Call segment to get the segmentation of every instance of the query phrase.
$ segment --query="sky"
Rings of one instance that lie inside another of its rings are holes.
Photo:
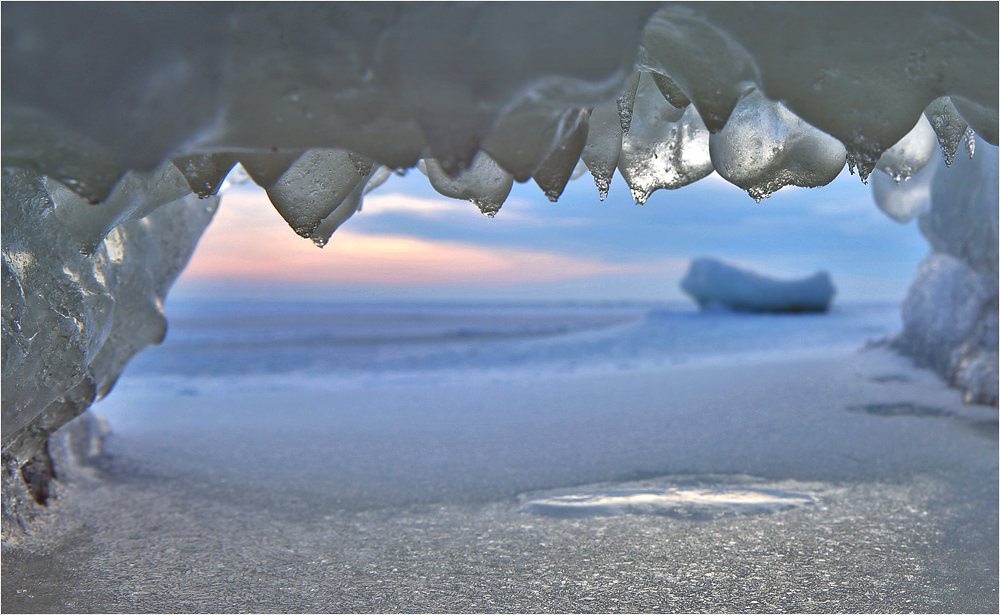
[[[828,186],[812,189],[786,187],[759,204],[716,174],[678,190],[655,192],[643,206],[636,205],[625,182],[616,174],[609,196],[603,203],[588,172],[570,183],[557,203],[551,203],[534,183],[517,184],[495,219],[484,217],[473,204],[438,195],[419,171],[413,168],[404,176],[395,176],[365,197],[362,210],[345,223],[322,250],[296,235],[271,206],[264,191],[249,183],[234,185],[224,194],[220,209],[171,295],[175,296],[244,299],[281,297],[352,301],[659,301],[685,298],[678,285],[692,258],[709,255],[767,274],[787,278],[806,276],[823,269],[830,273],[842,301],[901,301],[919,262],[930,250],[914,224],[899,225],[875,207],[869,188],[846,170]]]

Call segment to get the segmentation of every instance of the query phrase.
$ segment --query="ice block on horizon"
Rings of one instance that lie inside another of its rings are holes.
[[[836,291],[827,272],[819,272],[807,278],[789,281],[779,280],[733,266],[711,258],[699,258],[692,261],[690,268],[680,284],[683,291],[694,299],[703,310],[713,307],[722,307],[739,311],[786,313],[809,312],[824,312],[828,310]]]

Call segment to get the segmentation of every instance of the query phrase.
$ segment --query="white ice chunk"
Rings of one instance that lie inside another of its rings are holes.
[[[944,254],[937,253],[929,256],[921,263],[906,299],[902,306],[902,316],[905,325],[912,335],[919,335],[926,343],[947,345],[949,350],[962,342],[973,332],[984,306],[995,292],[976,272],[957,259]]]
[[[930,209],[919,218],[920,229],[935,251],[949,254],[960,259],[977,271],[996,277],[998,272],[998,205],[1000,201],[998,194],[998,168],[1000,161],[997,147],[984,145],[974,159],[958,156],[952,167],[940,169],[935,173],[932,184]]]
[[[882,154],[875,168],[882,171],[899,183],[922,169],[930,160],[933,156],[935,151],[935,132],[927,118],[922,114],[913,129],[902,139]]]
[[[827,272],[819,272],[808,278],[792,281],[783,281],[767,277],[708,258],[694,259],[681,284],[682,290],[693,298],[702,309],[718,306],[741,311],[764,312],[803,312],[826,311],[836,291]]]
[[[643,74],[635,101],[631,130],[623,138],[619,170],[628,184],[637,203],[643,204],[654,191],[661,188],[676,189],[709,175],[713,169],[709,149],[709,134],[693,104],[681,111],[667,102],[649,75]]]
[[[882,212],[897,222],[906,223],[928,210],[930,206],[931,186],[932,181],[938,169],[938,164],[932,162],[905,181],[898,183],[886,173],[876,173],[870,176],[870,183],[872,194],[876,204]]]
[[[962,390],[965,402],[997,405],[998,395],[998,302],[996,273],[979,273],[958,259],[946,254],[934,252],[921,262],[902,306],[903,331],[892,342],[893,346],[912,356],[919,365],[930,367]]]
[[[828,184],[840,173],[846,161],[846,150],[839,141],[804,122],[779,103],[769,100],[755,89],[742,98],[723,129],[710,137],[711,156],[715,170],[725,179],[745,190],[758,202],[784,186],[816,187]]]

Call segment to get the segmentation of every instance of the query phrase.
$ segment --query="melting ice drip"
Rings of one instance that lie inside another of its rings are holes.
[[[195,199],[214,195],[237,163],[260,186],[296,233],[322,246],[389,174],[418,166],[444,196],[469,200],[490,217],[499,211],[514,182],[534,181],[552,201],[572,177],[589,169],[602,199],[617,169],[640,204],[658,189],[674,190],[716,172],[758,201],[787,185],[815,187],[829,183],[847,163],[864,181],[878,168],[893,184],[875,188],[887,194],[929,165],[937,140],[949,164],[964,138],[971,155],[974,135],[997,143],[997,18],[995,4],[869,5],[862,16],[841,5],[560,3],[247,5],[69,5],[55,13],[35,4],[7,4],[3,9],[3,455],[7,466],[24,464],[53,430],[107,392],[130,355],[163,335],[162,299],[214,211],[214,202]],[[969,241],[965,229],[984,227],[976,217],[939,215],[934,238],[981,274],[980,261],[996,264],[995,196],[985,239]],[[884,198],[882,208],[911,216],[916,198]]]

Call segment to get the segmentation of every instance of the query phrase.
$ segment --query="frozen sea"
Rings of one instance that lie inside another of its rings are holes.
[[[997,612],[998,541],[997,409],[963,404],[938,378],[890,352],[865,345],[899,329],[898,304],[836,304],[828,314],[762,315],[697,311],[687,303],[465,304],[173,301],[167,340],[134,359],[110,396],[93,407],[112,426],[105,456],[92,467],[65,467],[52,510],[28,548],[4,553],[3,602],[5,612],[358,612],[672,612]]]

